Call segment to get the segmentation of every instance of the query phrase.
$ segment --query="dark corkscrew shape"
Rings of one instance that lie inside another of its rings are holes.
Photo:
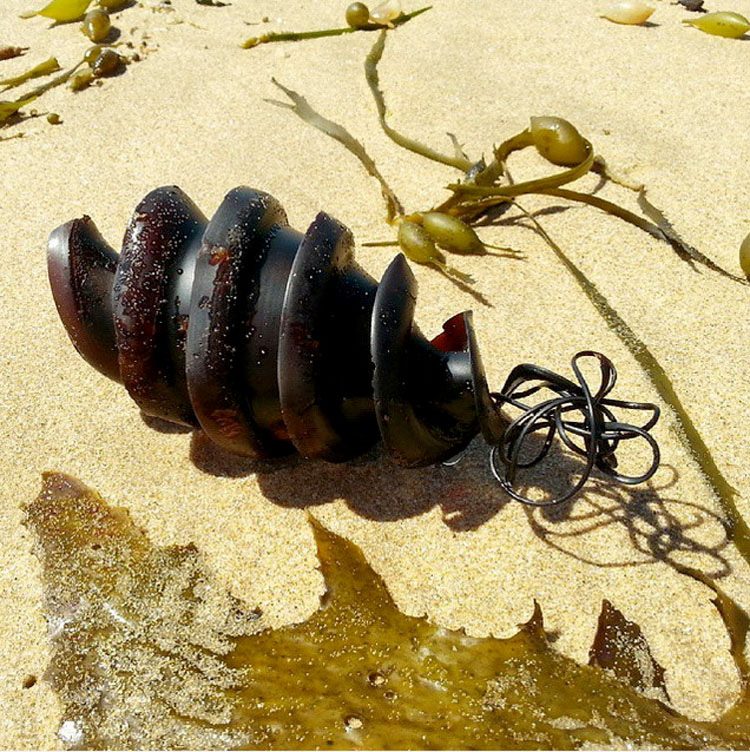
[[[594,467],[621,483],[634,484],[649,479],[659,464],[658,446],[648,432],[658,418],[658,406],[607,399],[615,381],[615,368],[603,355],[579,352],[572,364],[579,383],[527,363],[514,369],[500,394],[489,391],[468,310],[449,319],[438,336],[428,341],[413,322],[417,283],[403,255],[393,259],[378,285],[353,259],[353,234],[342,224],[322,211],[303,235],[289,226],[282,206],[270,195],[241,186],[229,192],[210,222],[179,188],[167,187],[153,190],[136,209],[126,231],[120,256],[104,241],[89,216],[71,221],[51,233],[48,251],[49,277],[58,312],[77,350],[88,363],[124,386],[145,414],[203,430],[209,439],[226,451],[259,459],[292,453],[339,463],[357,456],[380,439],[396,464],[413,467],[448,461],[461,453],[479,431],[492,448],[490,466],[504,489],[518,500],[539,504],[558,503],[578,493]],[[544,502],[532,501],[514,488],[517,470],[540,462],[550,449],[555,436],[587,461],[580,479],[568,492]],[[615,451],[622,440],[639,437],[648,441],[654,457],[647,471],[638,477],[616,474]],[[577,365],[585,355],[599,358],[603,383],[593,395]],[[649,422],[639,428],[615,420],[611,406],[652,412]],[[522,457],[522,446],[537,431],[546,432],[542,447],[531,461]],[[520,400],[544,388],[557,396],[531,408]],[[512,422],[500,411],[504,404],[523,410],[521,416]]]

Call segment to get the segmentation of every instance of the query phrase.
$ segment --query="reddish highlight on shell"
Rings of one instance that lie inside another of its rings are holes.
[[[272,195],[246,187],[231,189],[209,221],[179,188],[173,186],[154,189],[137,206],[128,225],[119,255],[106,244],[89,217],[73,220],[51,232],[48,247],[49,280],[60,317],[76,349],[91,366],[123,385],[144,414],[201,429],[212,442],[227,452],[259,459],[294,453],[337,463],[361,455],[379,440],[395,463],[409,468],[445,462],[461,454],[479,432],[492,447],[490,466],[503,488],[514,498],[537,504],[513,488],[516,471],[538,463],[548,452],[555,432],[570,450],[586,459],[581,483],[541,504],[558,503],[576,494],[594,467],[622,483],[640,482],[653,474],[658,464],[658,447],[648,432],[658,417],[658,408],[649,404],[617,402],[606,397],[617,379],[613,365],[600,353],[580,353],[572,363],[579,383],[527,363],[514,369],[501,393],[490,393],[469,310],[449,318],[438,335],[428,340],[413,321],[418,286],[404,255],[395,256],[378,284],[354,259],[354,237],[345,225],[321,211],[303,234],[289,226],[284,209]],[[653,451],[654,462],[642,476],[625,476],[615,472],[614,450],[628,438],[646,439]],[[576,366],[580,357],[598,357],[603,385],[592,393]],[[653,416],[641,427],[616,422],[610,405],[650,411]],[[532,463],[522,461],[521,445],[538,430],[548,434],[542,449]],[[521,399],[544,388],[556,396],[538,406],[527,406]],[[503,408],[521,410],[521,416],[511,421]],[[570,411],[582,415],[580,422],[568,419]]]

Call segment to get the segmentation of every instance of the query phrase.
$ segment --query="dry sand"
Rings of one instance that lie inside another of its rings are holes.
[[[5,478],[0,527],[0,746],[57,748],[58,701],[44,681],[23,690],[26,675],[42,675],[49,658],[38,566],[19,510],[40,488],[40,472],[54,468],[74,475],[129,511],[158,544],[194,541],[235,595],[263,608],[276,625],[299,620],[316,608],[321,582],[305,508],[362,547],[404,611],[477,634],[510,635],[538,598],[559,650],[585,662],[603,596],[640,624],[665,672],[674,707],[697,718],[714,717],[731,703],[740,689],[724,629],[707,588],[676,572],[670,562],[690,563],[712,574],[744,607],[750,607],[750,570],[722,533],[721,509],[665,416],[656,430],[664,462],[650,489],[626,492],[599,483],[560,517],[539,516],[503,498],[489,476],[479,442],[460,467],[399,471],[382,458],[343,467],[308,461],[275,473],[255,472],[249,463],[208,461],[201,450],[191,462],[191,435],[156,432],[144,423],[123,389],[94,372],[75,354],[57,317],[46,280],[45,242],[51,228],[87,212],[115,247],[139,198],[157,185],[178,184],[209,214],[231,187],[245,183],[274,193],[287,208],[292,225],[304,229],[321,208],[347,223],[360,241],[388,238],[377,185],[342,148],[262,98],[278,96],[270,76],[305,94],[320,111],[341,121],[363,141],[410,210],[424,209],[441,198],[453,172],[396,148],[380,131],[362,73],[362,62],[375,38],[366,34],[242,51],[238,42],[260,30],[317,28],[339,24],[345,2],[307,3],[239,0],[227,8],[200,7],[192,0],[173,0],[174,14],[133,6],[115,17],[125,40],[149,36],[154,51],[120,77],[76,96],[62,88],[43,97],[37,108],[58,111],[65,123],[53,128],[41,117],[2,132],[25,131],[27,138],[1,143],[0,362],[0,467]],[[746,84],[750,42],[714,38],[679,24],[688,12],[661,0],[648,28],[617,26],[598,17],[596,2],[541,0],[435,0],[434,10],[390,35],[380,73],[395,127],[447,148],[446,131],[454,131],[474,157],[525,126],[531,114],[555,114],[572,119],[617,170],[649,185],[651,197],[695,246],[736,273],[739,242],[750,230],[750,91]],[[546,227],[660,359],[725,476],[739,491],[738,506],[750,518],[747,420],[750,413],[750,289],[710,272],[693,272],[664,244],[593,209],[576,207],[543,218]],[[450,314],[472,307],[491,384],[499,387],[512,365],[529,360],[566,373],[573,352],[592,347],[612,356],[621,374],[617,397],[657,399],[642,371],[538,236],[521,226],[487,229],[486,240],[522,248],[529,258],[521,263],[487,257],[458,260],[494,305],[484,308],[432,271],[420,267],[417,319],[426,333],[436,332]],[[6,0],[0,10],[0,42],[31,47],[25,58],[0,63],[3,78],[55,53],[67,67],[86,46],[76,24],[54,28],[45,19],[18,20],[28,0]],[[379,277],[391,257],[389,249],[359,248],[358,259]],[[516,178],[547,167],[530,156],[514,161]],[[628,192],[608,186],[602,195],[632,204]],[[750,0],[734,0],[731,8],[750,16]],[[553,200],[529,199],[528,208],[554,205]]]

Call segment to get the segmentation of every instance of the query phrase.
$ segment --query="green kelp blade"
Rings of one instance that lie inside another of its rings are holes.
[[[30,80],[48,75],[58,71],[61,69],[57,59],[52,57],[17,76],[0,80],[0,85],[5,86],[5,91],[23,84]]]
[[[452,137],[455,155],[445,155],[417,141],[406,136],[392,128],[386,121],[387,109],[383,93],[380,87],[379,78],[377,67],[383,55],[387,33],[384,28],[380,33],[365,61],[365,76],[375,102],[381,127],[386,135],[399,146],[433,161],[453,167],[465,173],[475,164],[470,160],[460,155],[461,149],[457,147],[457,140]]]
[[[39,11],[32,11],[21,14],[21,18],[30,18],[36,16],[41,16],[49,18],[61,23],[70,22],[77,20],[83,16],[91,3],[91,0],[52,0]]]
[[[21,109],[35,100],[37,97],[31,97],[24,100],[13,102],[0,101],[0,126],[4,125],[9,119]]]

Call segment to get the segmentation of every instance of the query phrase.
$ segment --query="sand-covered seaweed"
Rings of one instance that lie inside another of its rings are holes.
[[[26,523],[35,533],[45,588],[45,612],[54,652],[47,676],[63,702],[60,739],[77,748],[330,748],[453,749],[540,748],[573,749],[586,745],[685,748],[737,746],[748,743],[746,695],[719,723],[694,722],[667,707],[661,667],[654,661],[640,628],[605,601],[587,667],[557,653],[545,633],[541,609],[536,604],[531,619],[512,638],[474,637],[398,611],[384,583],[356,546],[311,520],[325,587],[319,609],[301,624],[265,630],[260,613],[230,596],[216,583],[195,546],[155,547],[123,508],[111,507],[85,485],[61,473],[48,473],[39,497],[26,507]],[[741,611],[724,595],[720,607],[729,629]]]

